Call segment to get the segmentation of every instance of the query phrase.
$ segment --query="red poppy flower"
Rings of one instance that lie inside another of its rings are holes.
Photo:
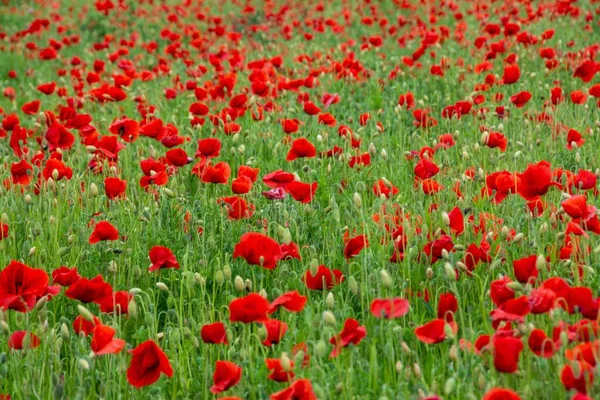
[[[93,330],[91,345],[92,350],[96,356],[108,354],[116,354],[120,353],[127,343],[123,339],[115,339],[114,336],[116,332],[112,327],[101,324],[96,324]]]
[[[510,101],[518,108],[520,108],[524,107],[526,103],[530,100],[532,96],[530,92],[526,91],[522,91],[510,97]]]
[[[287,184],[285,188],[286,190],[295,200],[305,204],[311,202],[315,194],[318,187],[318,182],[311,183],[313,184],[298,182],[300,181],[294,181]]]
[[[528,346],[533,353],[539,356],[546,358],[550,358],[553,356],[560,346],[560,341],[555,341],[547,336],[544,331],[539,329],[535,329],[531,331],[528,340]]]
[[[222,322],[216,322],[216,323],[204,325],[201,329],[201,336],[202,340],[206,343],[219,344],[228,344],[226,331],[225,326]]]
[[[492,341],[494,349],[494,365],[497,371],[507,373],[513,373],[517,371],[520,353],[524,347],[521,339],[510,336],[499,335],[495,335]]]
[[[119,236],[119,232],[112,224],[107,221],[101,221],[96,223],[93,231],[89,238],[89,243],[94,244],[100,241],[113,241],[118,240]]]
[[[187,153],[181,148],[175,148],[177,149],[172,149],[168,151],[165,155],[165,160],[168,165],[178,167],[182,167],[192,162],[193,160],[192,158],[188,157]]]
[[[299,128],[300,121],[297,119],[283,119],[281,123],[284,133],[288,134],[297,132]]]
[[[113,200],[117,198],[121,198],[125,197],[125,192],[127,185],[127,181],[120,179],[116,177],[109,177],[104,180],[105,192],[109,199]]]
[[[286,160],[290,161],[294,160],[298,158],[312,158],[316,156],[316,149],[314,145],[305,138],[297,138],[292,144],[292,146],[287,155]]]
[[[21,109],[22,109],[23,113],[27,114],[28,115],[33,115],[35,114],[39,111],[40,107],[40,102],[39,100],[35,100],[24,104]]]
[[[280,245],[281,250],[282,254],[282,260],[288,260],[295,259],[302,260],[302,258],[299,252],[299,249],[297,244],[293,242],[291,242],[287,244],[285,243]]]
[[[586,394],[593,383],[594,379],[594,370],[586,361],[573,361],[564,366],[561,373],[561,380],[566,390],[574,389],[580,393]]]
[[[439,238],[433,241],[426,244],[423,251],[429,258],[432,265],[434,263],[441,258],[444,250],[448,252],[452,251],[454,247],[451,237],[444,235]]]
[[[416,328],[414,332],[417,338],[422,342],[426,344],[433,344],[438,343],[444,341],[447,337],[446,328],[447,322],[443,319],[436,319],[427,323]],[[457,333],[458,327],[455,322],[450,322],[452,323],[448,323],[452,332]]]
[[[492,388],[485,394],[482,400],[521,400],[521,397],[517,393],[513,391],[508,389],[498,388]]]
[[[345,246],[344,251],[344,257],[348,260],[357,256],[364,248],[369,247],[369,243],[365,235],[359,235],[348,240]]]
[[[7,224],[0,222],[0,240],[3,240],[7,238],[9,234],[9,228],[8,224]]]
[[[207,158],[205,159],[213,158],[219,156],[221,148],[221,143],[219,139],[215,138],[207,138],[198,140],[198,149],[195,155],[196,158]]]
[[[273,344],[277,344],[280,342],[287,331],[288,327],[286,323],[275,319],[270,319],[262,323],[267,331],[267,335],[265,339],[262,343],[266,346],[270,347]]]
[[[527,168],[523,173],[518,175],[520,179],[520,185],[518,188],[519,194],[526,199],[532,199],[538,196],[544,196],[552,185],[552,173],[549,162],[545,161],[541,161],[536,164],[529,164]]]
[[[454,319],[454,315],[458,309],[458,302],[455,296],[451,293],[442,293],[439,297],[438,305],[437,310],[437,319],[444,319],[448,322],[452,322]]]
[[[273,380],[277,382],[289,382],[294,379],[295,375],[293,370],[285,371],[281,363],[281,359],[274,359],[266,358],[265,363],[267,368],[270,372],[267,379]],[[293,369],[294,363],[290,359],[290,365]]]
[[[427,179],[432,177],[436,175],[439,171],[439,167],[433,162],[426,158],[422,158],[415,166],[414,171],[415,176],[421,179]]]
[[[332,270],[329,269],[323,265],[319,265],[317,272],[313,277],[310,270],[306,271],[305,275],[302,278],[308,288],[312,290],[317,290],[332,289],[332,288],[345,280],[345,278],[341,271],[336,269]]]
[[[409,312],[410,305],[408,300],[401,298],[393,298],[391,299],[377,299],[373,300],[371,304],[370,309],[371,314],[378,318],[383,318],[390,319],[399,318],[405,315]]]
[[[504,74],[503,72],[502,82],[505,84],[510,84],[514,83],[518,81],[521,75],[519,66],[516,64],[512,64],[504,67]]]
[[[134,296],[127,291],[117,291],[113,292],[106,296],[95,300],[95,303],[99,305],[100,311],[104,313],[113,313],[117,315],[123,315],[128,313],[129,309],[129,304],[133,297]]]
[[[341,333],[336,335],[330,339],[330,343],[334,345],[334,347],[329,357],[335,357],[339,355],[342,348],[349,346],[351,344],[358,345],[366,336],[367,332],[365,327],[360,325],[358,321],[349,317],[344,323],[344,327]]]
[[[229,306],[230,321],[235,322],[241,322],[246,323],[267,321],[269,319],[267,315],[269,308],[269,302],[257,293],[252,293],[242,298],[238,298],[232,301]]]
[[[271,395],[270,398],[272,400],[318,400],[313,390],[311,382],[307,379],[298,379],[292,383],[289,387]]]
[[[45,180],[49,180],[51,178],[57,181],[61,180],[63,178],[70,180],[73,174],[72,169],[68,167],[60,160],[54,158],[50,158],[46,163],[44,168],[42,174]]]
[[[238,176],[237,178],[232,181],[232,192],[236,194],[245,194],[249,193],[252,188],[253,184],[252,179],[247,176],[241,175],[243,176]]]
[[[213,166],[209,163],[205,165],[202,169],[201,177],[202,181],[206,183],[225,184],[227,183],[231,174],[231,170],[229,165],[225,162],[219,162]]]
[[[451,211],[447,213],[449,220],[449,226],[453,232],[457,235],[461,235],[464,231],[464,216],[462,212],[459,207],[454,207]]]
[[[224,197],[217,199],[217,204],[223,204],[227,207],[229,219],[234,220],[245,218],[249,218],[253,215],[254,211],[254,206],[251,204],[247,204],[245,199],[241,197],[235,196],[230,197]]]
[[[537,255],[531,255],[533,256],[526,257],[513,261],[513,265],[515,276],[518,281],[522,283],[528,283],[535,280],[538,276],[538,270],[536,266],[537,260]]]
[[[139,132],[139,125],[137,121],[126,118],[122,118],[114,121],[109,127],[109,132],[113,134],[121,137],[124,141],[128,142],[132,142],[136,140],[138,136]]]
[[[571,128],[568,132],[566,141],[567,141],[566,149],[572,150],[573,148],[573,144],[574,144],[578,147],[582,147],[585,142],[585,140],[579,132]]]
[[[269,237],[259,233],[254,233],[250,232],[243,235],[234,249],[233,258],[243,257],[250,265],[258,265],[268,269],[274,269],[277,263],[283,256],[279,244]]]
[[[383,194],[385,197],[390,198],[398,194],[399,193],[399,189],[387,181],[382,180],[384,179],[380,179],[374,183],[373,188],[373,192],[376,196],[380,196]]]
[[[57,284],[61,286],[68,287],[80,278],[82,277],[78,274],[77,267],[69,268],[65,266],[61,266],[53,271],[51,275],[52,275],[53,283]]]
[[[12,181],[14,185],[15,184],[28,185],[31,180],[33,171],[33,167],[25,160],[21,160],[21,161],[11,164],[11,169],[10,167]]]
[[[173,370],[167,357],[164,353],[153,340],[147,340],[129,352],[133,355],[127,373],[127,378],[129,383],[134,387],[139,388],[150,385],[157,381],[162,373],[171,378],[173,374]]]
[[[63,150],[70,149],[73,145],[75,141],[75,136],[67,130],[64,126],[57,122],[53,122],[48,128],[45,134],[45,139],[47,140],[48,144],[49,151],[53,152],[54,151],[59,148]]]
[[[582,218],[586,220],[590,219],[594,215],[596,211],[595,207],[587,205],[587,199],[585,195],[574,195],[569,198],[561,203],[561,205],[565,211],[570,217],[574,219],[578,219]]]
[[[76,317],[72,324],[75,332],[79,335],[82,334],[86,336],[90,335],[93,331],[93,330],[96,325],[101,323],[97,317],[93,316],[93,322],[87,320],[80,315]]]
[[[0,306],[4,309],[11,309],[20,312],[26,312],[31,310],[39,299],[48,294],[56,293],[58,288],[48,287],[49,279],[47,274],[44,270],[32,268],[19,262],[12,260],[0,273]]]
[[[216,363],[213,379],[214,385],[209,389],[213,394],[217,394],[223,392],[236,385],[240,381],[242,373],[242,368],[231,362],[218,360]]]
[[[283,307],[287,310],[293,312],[300,312],[304,307],[307,301],[307,296],[302,296],[297,290],[288,292],[281,295],[271,302],[268,309],[268,313],[271,314],[277,311],[279,307]]]
[[[152,264],[150,266],[148,271],[151,272],[155,271],[159,269],[168,268],[172,268],[179,269],[180,267],[173,252],[169,248],[160,246],[153,246],[149,253],[149,257]]]
[[[81,302],[86,303],[95,302],[112,294],[112,288],[110,284],[105,282],[102,276],[98,275],[91,280],[83,277],[74,282],[65,292],[65,295],[69,298],[81,301]]]
[[[11,350],[22,350],[26,348],[24,348],[25,342],[25,337],[28,336],[28,348],[31,349],[35,348],[39,346],[41,342],[38,336],[32,333],[25,331],[16,331],[11,334],[8,340],[8,345]]]
[[[280,187],[285,188],[287,185],[295,180],[294,174],[286,172],[282,170],[277,170],[268,174],[263,177],[263,183],[271,188],[278,188]]]

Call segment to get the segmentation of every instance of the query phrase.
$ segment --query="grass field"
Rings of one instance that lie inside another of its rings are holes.
[[[454,1],[116,0],[26,1],[2,0],[0,14],[0,394],[9,399],[487,399],[599,399],[598,274],[600,255],[597,178],[600,173],[600,3],[596,1]]]

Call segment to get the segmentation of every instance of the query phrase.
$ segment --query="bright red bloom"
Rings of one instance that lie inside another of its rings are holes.
[[[148,270],[150,272],[165,268],[172,268],[179,269],[180,267],[173,252],[169,248],[160,246],[153,246],[149,253],[149,257],[152,264],[150,266]]]
[[[65,292],[65,295],[69,298],[78,300],[84,303],[96,302],[112,294],[112,288],[110,284],[105,282],[102,276],[98,275],[91,280],[83,277],[74,282]]]
[[[317,400],[317,398],[313,391],[311,382],[307,379],[298,379],[292,383],[289,387],[271,395],[270,398],[272,400]]]
[[[268,269],[274,269],[278,261],[283,257],[280,246],[277,242],[265,235],[258,233],[249,232],[244,234],[234,249],[233,258],[243,257],[250,265],[258,265]]]
[[[116,354],[120,353],[127,343],[121,339],[115,339],[114,336],[116,332],[114,328],[101,324],[96,324],[94,328],[91,344],[91,348],[95,355],[98,356],[108,354]]]
[[[538,276],[538,270],[536,266],[537,260],[537,255],[531,255],[533,256],[526,257],[513,261],[513,267],[516,279],[521,283],[528,283],[535,280]]]
[[[59,148],[64,150],[69,149],[72,147],[75,141],[75,136],[67,130],[64,126],[57,122],[53,122],[48,128],[45,134],[45,138],[47,141],[49,150],[52,152]]]
[[[221,148],[221,143],[219,139],[215,138],[207,138],[198,140],[198,149],[194,157],[201,158],[213,158],[219,156]]]
[[[238,298],[232,301],[229,306],[230,321],[235,322],[241,322],[246,323],[267,321],[269,319],[267,315],[269,308],[269,302],[257,293],[252,293],[242,298]]]
[[[297,138],[292,144],[292,146],[287,155],[286,160],[290,161],[294,160],[298,158],[312,158],[316,156],[316,149],[314,145],[305,138]]]
[[[247,176],[241,175],[243,176],[238,176],[237,178],[232,181],[232,192],[236,194],[245,194],[249,193],[252,188],[253,184],[252,179]]]
[[[129,352],[133,355],[127,373],[127,378],[129,383],[134,387],[139,388],[150,385],[157,381],[162,373],[171,378],[173,374],[173,369],[166,355],[153,340],[147,340]]]
[[[281,187],[285,188],[288,184],[295,180],[295,176],[291,173],[286,172],[282,170],[277,170],[268,174],[263,177],[263,183],[271,188],[276,188]]]
[[[373,300],[371,304],[370,309],[371,314],[378,318],[392,319],[401,317],[405,315],[409,312],[410,305],[408,300],[401,298],[394,298],[390,299],[377,299]]]
[[[446,321],[443,319],[435,319],[425,324],[415,328],[414,332],[417,338],[422,342],[426,344],[433,344],[438,343],[443,341],[447,338],[446,329]],[[453,332],[456,333],[458,328],[455,322],[452,322],[448,324]]]
[[[254,211],[254,207],[252,204],[248,204],[244,198],[236,196],[229,197],[224,197],[217,199],[217,203],[225,205],[228,211],[228,215],[229,219],[234,220],[245,218],[249,218],[253,215]]]
[[[89,243],[94,244],[100,241],[114,241],[119,239],[119,233],[117,229],[113,225],[107,221],[101,221],[96,224],[92,233],[89,238]]]
[[[129,309],[129,302],[133,299],[133,295],[126,291],[116,291],[104,297],[95,300],[95,303],[99,305],[100,311],[104,313],[113,313],[117,315],[127,314]]]
[[[513,391],[508,389],[498,388],[492,388],[485,394],[482,400],[521,400],[521,397],[517,393]]]
[[[53,158],[48,159],[42,172],[42,175],[46,181],[51,178],[57,181],[61,180],[63,178],[70,180],[73,174],[72,169],[68,167],[60,160]]]
[[[439,299],[437,310],[437,319],[444,319],[448,322],[452,322],[454,319],[454,315],[458,309],[458,302],[454,294],[448,292],[440,294]]]
[[[240,381],[242,373],[242,368],[235,364],[231,362],[225,361],[217,361],[216,364],[214,373],[213,378],[214,385],[209,389],[213,394],[217,394],[227,390],[236,385]]]
[[[125,192],[127,185],[127,181],[120,179],[116,177],[109,177],[105,179],[104,184],[105,188],[105,192],[108,198],[112,200],[125,197]]]
[[[225,162],[220,162],[214,165],[209,164],[211,163],[206,164],[202,170],[201,178],[203,182],[208,183],[223,184],[227,183],[231,174],[231,169],[229,165]]]
[[[39,346],[41,342],[39,338],[35,334],[24,331],[16,331],[11,334],[8,340],[8,345],[11,350],[22,350],[26,348],[24,348],[25,342],[25,337],[28,336],[29,343],[27,348],[31,349],[35,348]]]
[[[139,125],[137,121],[126,118],[122,118],[114,121],[109,127],[109,132],[113,134],[121,137],[124,141],[128,142],[132,142],[136,140],[139,134]]]
[[[271,359],[269,358],[264,360],[267,368],[270,372],[268,378],[277,382],[288,382],[294,379],[295,375],[293,370],[285,371],[281,364],[281,359]],[[290,363],[293,369],[294,363],[290,359]]]
[[[575,361],[566,364],[563,368],[561,374],[561,380],[566,390],[574,389],[581,393],[585,394],[588,392],[588,388],[592,386],[594,379],[594,372],[592,367],[585,361]]]
[[[531,331],[528,340],[528,346],[533,353],[537,355],[545,358],[549,358],[553,356],[560,346],[560,341],[553,340],[552,338],[548,338],[545,332],[539,329],[535,329]]]
[[[77,267],[69,268],[65,266],[61,266],[53,271],[51,275],[52,275],[53,283],[57,284],[61,286],[68,287],[80,278],[82,277],[78,274]]]
[[[206,343],[219,344],[228,344],[226,331],[225,326],[222,322],[216,322],[216,323],[204,325],[201,329],[201,336],[202,340]]]
[[[293,181],[286,185],[286,191],[296,200],[302,203],[310,203],[314,196],[318,187],[317,181],[312,183],[313,184],[298,182],[300,181]]]
[[[279,307],[283,307],[287,310],[293,312],[300,312],[304,307],[307,301],[307,296],[302,296],[297,290],[288,292],[281,295],[271,302],[270,307],[269,305],[268,313],[271,314],[277,311]]]
[[[329,357],[335,357],[339,355],[343,347],[347,347],[351,344],[358,345],[366,336],[367,332],[365,327],[360,325],[358,321],[349,317],[345,322],[344,327],[341,333],[335,336],[330,339],[330,343],[334,345],[334,347]]]
[[[522,91],[510,97],[510,101],[518,108],[521,108],[525,106],[527,102],[531,99],[532,96],[530,92],[526,91]]]
[[[494,365],[497,371],[507,373],[513,373],[517,371],[520,353],[524,347],[521,339],[509,336],[499,335],[495,335],[493,339],[494,355]]]
[[[341,271],[336,269],[332,270],[329,269],[323,265],[319,265],[317,272],[314,277],[309,269],[302,278],[308,288],[312,290],[317,290],[330,289],[342,282],[343,282],[345,278]]]
[[[365,235],[360,235],[350,239],[346,244],[344,250],[344,257],[348,260],[355,257],[365,248],[369,246],[369,243]]]
[[[31,180],[33,171],[33,167],[25,160],[21,160],[21,161],[11,164],[11,169],[10,167],[12,182],[15,184],[28,185]]]
[[[26,312],[31,310],[39,299],[48,294],[54,294],[58,291],[53,287],[48,287],[49,279],[47,274],[44,270],[32,268],[19,262],[12,260],[0,273],[0,306],[4,309],[11,309],[20,312]]]
[[[78,335],[82,334],[86,336],[90,335],[93,331],[93,330],[96,325],[101,323],[97,317],[93,317],[94,323],[87,320],[80,315],[76,317],[72,324],[75,331]]]
[[[270,319],[262,323],[266,330],[267,334],[265,339],[262,343],[266,346],[270,347],[273,344],[278,344],[282,339],[288,329],[287,323],[274,319]]]

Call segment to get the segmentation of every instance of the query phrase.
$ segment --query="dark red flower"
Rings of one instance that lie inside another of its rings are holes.
[[[318,400],[313,390],[311,382],[307,379],[298,379],[292,383],[289,387],[271,395],[270,398],[272,400]]]
[[[150,266],[148,270],[150,273],[159,269],[172,268],[179,269],[180,267],[173,252],[169,248],[161,246],[153,246],[149,253],[149,257],[152,264]]]
[[[366,336],[367,332],[365,327],[360,325],[358,321],[349,317],[345,322],[344,327],[341,333],[335,336],[330,339],[330,343],[334,345],[334,347],[329,357],[335,357],[340,354],[342,348],[350,345],[351,344],[358,345]]]
[[[78,274],[77,267],[69,268],[65,266],[61,266],[53,271],[52,274],[53,283],[57,284],[61,286],[68,287],[80,278],[82,277]]]
[[[252,293],[242,298],[238,298],[232,301],[229,306],[230,321],[235,322],[251,323],[252,322],[263,322],[269,319],[267,314],[269,309],[269,302],[257,293]]]
[[[317,181],[311,184],[294,181],[286,185],[285,189],[294,199],[302,203],[310,203],[314,196],[318,187]]]
[[[116,332],[114,328],[104,325],[100,323],[95,325],[92,336],[91,348],[95,355],[98,356],[108,354],[116,354],[120,353],[127,343],[121,339],[115,339],[114,336]]]
[[[112,294],[112,288],[110,284],[105,282],[102,276],[98,275],[91,280],[83,277],[74,282],[65,292],[65,295],[69,298],[78,300],[84,303],[96,302]]]
[[[270,372],[268,378],[277,382],[289,382],[294,379],[295,375],[292,369],[285,371],[281,363],[281,359],[276,359],[266,358],[265,363],[267,368]],[[293,368],[294,363],[290,359],[290,366]]]
[[[107,221],[101,221],[96,223],[93,231],[89,238],[89,243],[94,244],[100,241],[113,241],[118,240],[119,236],[119,232],[112,224]]]
[[[329,269],[323,265],[320,265],[317,270],[316,274],[313,276],[310,270],[306,271],[305,275],[302,278],[308,288],[312,290],[319,290],[330,289],[342,282],[343,282],[345,278],[341,271],[336,269],[332,270]]]
[[[47,294],[58,292],[52,287],[48,287],[49,279],[47,274],[44,270],[32,268],[19,262],[12,260],[0,273],[0,306],[4,309],[11,309],[20,312],[26,312],[31,310],[39,299]]]
[[[370,309],[371,314],[378,318],[392,319],[401,317],[407,314],[410,308],[409,301],[405,299],[401,298],[394,298],[390,299],[377,299],[373,300],[371,304]]]
[[[242,373],[242,368],[232,362],[224,361],[219,361],[216,362],[213,378],[214,385],[209,389],[213,394],[217,394],[223,392],[236,385],[240,381]]]
[[[267,336],[262,342],[264,345],[269,347],[273,344],[277,344],[280,342],[287,331],[288,327],[286,323],[275,319],[270,319],[263,322],[263,325],[266,330]]]
[[[201,331],[201,337],[204,343],[220,344],[228,344],[226,331],[225,326],[222,322],[218,322],[209,324],[202,326]]]
[[[367,239],[366,235],[359,235],[348,240],[345,246],[344,251],[344,257],[348,260],[355,257],[365,248],[369,246],[369,243]]]
[[[500,335],[495,335],[492,340],[494,351],[494,365],[497,371],[507,373],[512,373],[517,372],[520,353],[524,347],[521,339],[516,337]]]
[[[153,340],[147,340],[129,352],[133,355],[127,373],[127,378],[129,383],[134,387],[139,388],[150,385],[157,381],[162,373],[171,378],[173,374],[173,370],[167,357],[164,353]]]
[[[297,290],[285,293],[276,298],[269,306],[268,313],[271,314],[277,311],[279,307],[283,307],[287,310],[293,312],[300,312],[304,307],[307,301],[307,296],[302,296]]]
[[[25,350],[26,335],[29,343],[27,348],[32,349],[37,347],[41,344],[39,337],[32,333],[25,331],[16,331],[11,334],[8,340],[8,345],[11,350]]]
[[[258,233],[254,233],[250,232],[243,235],[234,249],[233,256],[234,259],[240,257],[244,258],[249,264],[262,266],[263,268],[270,269],[274,269],[277,263],[283,256],[280,246],[277,242],[265,235]]]

